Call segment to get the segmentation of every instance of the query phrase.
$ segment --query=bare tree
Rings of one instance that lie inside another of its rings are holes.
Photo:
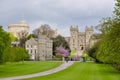
[[[49,38],[54,37],[55,37],[57,30],[55,30],[51,29],[51,26],[47,24],[44,24],[42,25],[38,28],[34,30],[33,29],[33,34],[37,35],[38,37],[38,34],[45,35],[49,37]]]
[[[19,38],[20,46],[24,48],[25,48],[25,43],[28,33],[27,31],[22,31],[17,34]]]

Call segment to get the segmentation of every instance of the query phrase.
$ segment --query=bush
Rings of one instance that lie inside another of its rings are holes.
[[[6,48],[4,52],[2,58],[4,63],[5,62],[14,62],[23,61],[29,59],[29,55],[26,50],[20,47],[10,47]]]

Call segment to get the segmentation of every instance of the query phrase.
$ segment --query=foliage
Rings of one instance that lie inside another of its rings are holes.
[[[56,35],[56,31],[52,29],[50,25],[46,24],[41,25],[39,28],[38,28],[34,30],[33,29],[33,34],[34,34],[38,37],[39,34],[45,35],[50,38],[54,37]]]
[[[31,38],[36,38],[38,37],[34,34],[30,34],[27,36],[27,40],[29,40]]]
[[[3,54],[2,58],[4,62],[14,62],[23,61],[29,59],[29,55],[26,50],[20,47],[9,47],[5,49]]]
[[[53,52],[54,56],[56,52],[56,47],[60,46],[61,45],[66,49],[69,51],[70,51],[70,48],[68,43],[65,39],[65,38],[60,35],[56,36],[58,37],[52,38],[53,42]]]
[[[100,26],[102,34],[102,40],[99,48],[97,52],[97,59],[98,59],[103,62],[106,63],[110,63],[116,65],[117,69],[119,65],[120,66],[120,0],[116,0],[115,8],[114,12],[114,16],[110,18],[110,17],[105,19],[102,21],[101,22],[101,26]],[[120,69],[120,67],[118,68]]]
[[[22,31],[18,33],[19,41],[20,43],[20,47],[25,48],[25,43],[27,39],[28,32],[24,31]]]
[[[69,51],[65,49],[61,46],[60,46],[56,48],[56,52],[60,53],[63,57],[68,57],[69,55]]]
[[[97,51],[99,47],[100,43],[100,41],[96,43],[95,42],[94,46],[89,49],[88,48],[88,52],[87,50],[89,56],[95,59],[96,62],[100,62],[97,58]]]
[[[10,37],[8,33],[2,29],[2,26],[0,26],[0,62],[2,62],[2,56],[5,49],[11,45],[11,42]]]
[[[11,41],[17,41],[18,39],[11,33],[9,33]]]

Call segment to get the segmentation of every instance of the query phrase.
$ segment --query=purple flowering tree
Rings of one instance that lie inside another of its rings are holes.
[[[63,58],[65,58],[69,56],[69,51],[61,46],[60,46],[56,48],[56,52],[62,55]]]

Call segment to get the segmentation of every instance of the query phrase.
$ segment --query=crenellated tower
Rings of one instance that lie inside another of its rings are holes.
[[[70,28],[70,36],[71,34],[70,41],[70,46],[71,50],[77,50],[78,48],[78,26],[73,27],[72,25]]]
[[[86,45],[86,49],[88,49],[90,44],[90,39],[94,32],[94,30],[93,26],[89,27],[86,26],[85,33],[86,37],[85,35],[86,40],[86,44],[84,45]]]

